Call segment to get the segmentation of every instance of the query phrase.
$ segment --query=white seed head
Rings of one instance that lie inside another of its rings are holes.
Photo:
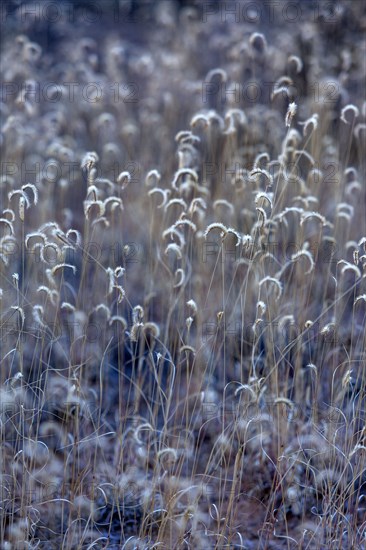
[[[288,107],[285,120],[286,126],[286,127],[290,127],[292,121],[296,113],[297,109],[297,105],[295,102],[291,102]]]

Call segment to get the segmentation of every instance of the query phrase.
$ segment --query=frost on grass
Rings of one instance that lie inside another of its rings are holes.
[[[0,547],[6,549],[198,548],[362,548],[364,544],[365,488],[365,409],[366,239],[364,146],[365,122],[362,3],[340,1],[332,13],[313,13],[311,3],[301,3],[301,21],[286,22],[284,16],[271,26],[236,20],[217,5],[199,7],[196,2],[124,2],[119,13],[100,2],[101,24],[85,20],[77,9],[72,23],[60,3],[63,17],[44,22],[22,17],[22,5],[11,10],[2,21],[3,58],[0,71],[6,89],[1,105],[2,121],[0,143],[4,171],[0,177],[0,464]],[[85,15],[97,15],[75,2]],[[263,3],[252,3],[262,13]]]

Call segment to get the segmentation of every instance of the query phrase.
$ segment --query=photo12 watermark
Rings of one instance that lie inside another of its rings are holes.
[[[251,0],[226,0],[218,2],[205,1],[200,4],[200,17],[203,24],[213,20],[225,23],[273,24],[273,25],[301,23],[309,20],[315,22],[321,17],[327,22],[337,21],[342,10],[342,6],[340,2],[330,2],[329,0],[311,1],[307,2],[280,0],[265,0],[260,2]]]

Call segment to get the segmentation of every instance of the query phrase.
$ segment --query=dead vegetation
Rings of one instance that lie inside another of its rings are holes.
[[[18,6],[3,22],[0,214],[1,413],[0,546],[4,549],[180,549],[269,548],[314,549],[365,548],[365,322],[366,318],[365,65],[365,12],[360,2],[339,2],[332,13],[302,4],[301,16],[292,21],[284,3],[274,2],[272,24],[265,10],[254,24],[240,10],[238,22],[218,8],[209,13],[199,4],[178,7],[174,2],[131,6],[114,18],[107,1],[99,25],[90,23],[80,10],[52,21],[45,16],[26,18]],[[55,35],[48,44],[45,37],[46,29]]]

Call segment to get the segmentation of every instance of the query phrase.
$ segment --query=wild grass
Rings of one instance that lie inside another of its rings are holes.
[[[82,20],[49,22],[23,18],[16,9],[4,24],[2,78],[7,87],[2,100],[0,211],[0,436],[0,545],[2,549],[167,549],[282,548],[315,549],[366,548],[365,467],[366,312],[365,71],[362,3],[341,3],[331,18],[304,8],[303,20],[287,24],[280,6],[274,6],[278,26],[223,20],[220,11],[203,21],[201,7],[161,3],[154,7],[136,6],[136,21],[122,23],[127,37],[106,10],[107,32]],[[45,26],[56,34],[52,43],[45,43]],[[257,99],[249,97],[249,83],[262,93]]]

